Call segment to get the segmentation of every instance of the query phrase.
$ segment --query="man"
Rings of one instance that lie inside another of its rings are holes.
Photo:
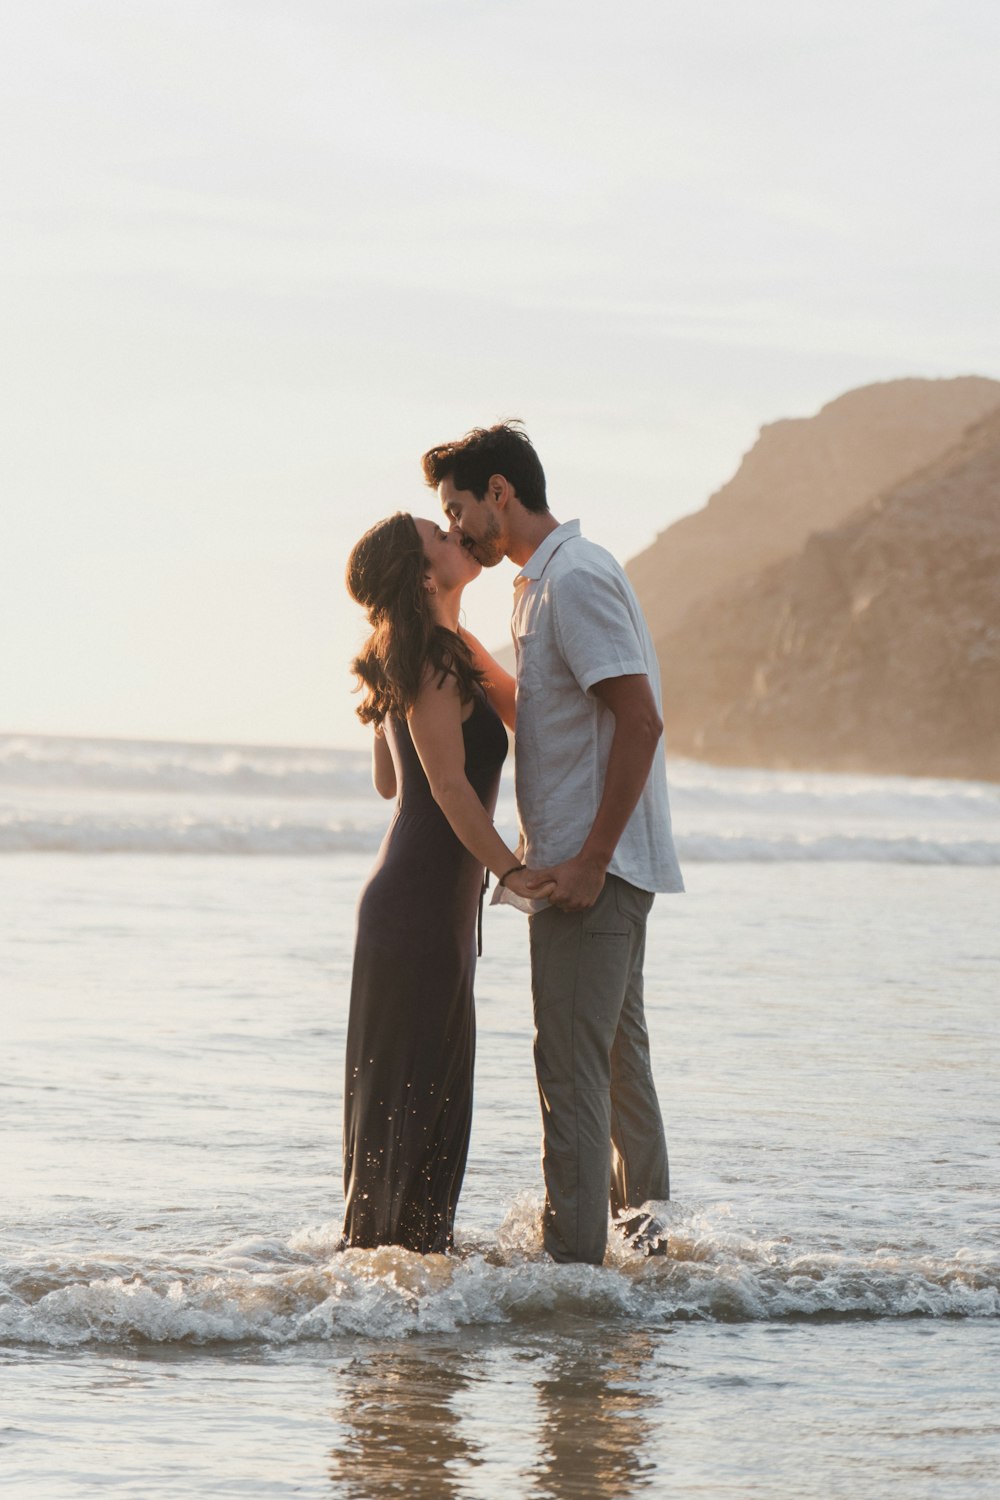
[[[609,1200],[614,1215],[669,1196],[667,1151],[651,1066],[643,1006],[642,972],[646,922],[655,892],[683,890],[671,833],[661,735],[659,672],[649,631],[625,573],[609,553],[582,538],[578,521],[560,524],[548,509],[543,468],[521,424],[504,423],[432,449],[422,458],[425,477],[476,560],[488,567],[507,557],[518,566],[512,624],[516,650],[516,793],[525,864],[555,884],[548,907],[529,917],[535,1028],[535,1061],[543,1118],[544,1244],[555,1261],[602,1263],[606,1247]]]

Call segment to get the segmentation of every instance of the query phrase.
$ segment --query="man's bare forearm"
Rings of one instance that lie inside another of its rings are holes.
[[[660,741],[662,729],[645,720],[635,723],[619,718],[610,750],[602,797],[591,829],[580,851],[580,857],[598,862],[606,869],[642,794]]]
[[[592,688],[593,695],[615,716],[615,727],[601,798],[591,829],[580,851],[579,856],[607,867],[645,786],[662,734],[662,722],[647,676],[634,675],[598,681]]]
[[[631,675],[600,681],[591,690],[614,716],[615,726],[601,797],[593,823],[578,854],[543,873],[556,881],[550,900],[564,911],[584,910],[593,905],[603,888],[607,868],[643,791],[662,735],[662,722],[647,676]]]

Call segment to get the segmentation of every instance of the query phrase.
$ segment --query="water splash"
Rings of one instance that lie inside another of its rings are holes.
[[[530,1195],[519,1196],[495,1236],[465,1241],[454,1256],[418,1256],[396,1247],[338,1252],[339,1224],[306,1227],[285,1240],[244,1241],[208,1256],[61,1259],[37,1251],[0,1264],[0,1341],[57,1348],[91,1344],[288,1344],[344,1338],[399,1340],[414,1334],[451,1332],[466,1327],[588,1319],[661,1326],[678,1321],[744,1322],[862,1318],[1000,1318],[1000,1256],[960,1249],[949,1258],[931,1257],[883,1247],[865,1255],[760,1238],[733,1227],[723,1205],[695,1211],[676,1204],[654,1206],[666,1224],[668,1254],[646,1259],[614,1233],[604,1267],[552,1265],[542,1251],[538,1226],[540,1204]]]

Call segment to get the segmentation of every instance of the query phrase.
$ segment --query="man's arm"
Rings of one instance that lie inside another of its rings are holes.
[[[647,675],[637,674],[603,679],[589,689],[615,717],[615,730],[610,750],[602,795],[593,824],[577,856],[547,870],[531,872],[537,878],[552,878],[557,884],[548,897],[552,904],[567,912],[589,909],[597,900],[605,881],[607,868],[646,783],[664,729]]]
[[[502,667],[475,636],[462,626],[459,632],[470,648],[475,665],[484,675],[487,680],[486,692],[489,701],[508,729],[513,733],[516,727],[515,678]]]

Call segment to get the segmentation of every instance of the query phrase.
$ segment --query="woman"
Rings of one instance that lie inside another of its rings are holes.
[[[475,1030],[472,989],[476,954],[475,931],[485,866],[517,894],[540,894],[491,823],[508,739],[486,695],[482,665],[490,659],[458,626],[462,590],[482,570],[457,533],[447,534],[433,522],[400,513],[374,526],[354,547],[347,569],[347,588],[368,613],[371,633],[354,665],[364,695],[358,717],[374,725],[373,778],[380,795],[398,798],[396,810],[359,904],[346,1059],[344,1153],[346,1212],[343,1244],[349,1248],[396,1244],[424,1253],[448,1250],[453,1244],[454,1215],[466,1163],[471,1123]]]

